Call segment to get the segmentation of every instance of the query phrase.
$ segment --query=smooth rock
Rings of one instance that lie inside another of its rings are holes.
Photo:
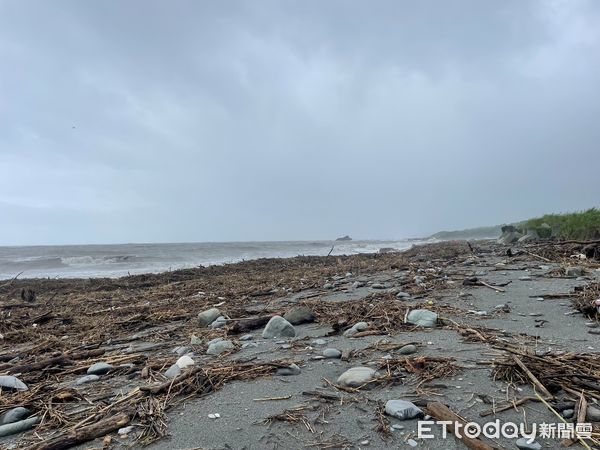
[[[91,374],[93,375],[87,375],[82,377],[77,380],[75,384],[78,385],[80,385],[96,381],[100,379],[101,378],[97,375]]]
[[[417,440],[416,442],[413,438],[407,440],[407,444],[411,447],[413,447],[413,448],[418,446]]]
[[[211,328],[215,329],[224,327],[227,323],[227,319],[223,316],[219,316],[218,318],[213,321],[210,325]]]
[[[311,344],[315,346],[323,346],[327,344],[326,340],[322,339],[316,339],[312,341],[311,340]]]
[[[173,353],[177,354],[178,356],[182,356],[190,352],[191,350],[191,348],[186,346],[178,346],[173,349],[172,352]]]
[[[584,275],[584,270],[582,267],[574,266],[573,267],[569,267],[565,268],[565,275],[571,277],[580,277]]]
[[[538,442],[534,441],[530,443],[528,442],[528,438],[520,438],[516,441],[516,445],[519,449],[526,450],[541,450],[542,446]]]
[[[590,405],[587,409],[586,415],[586,419],[591,422],[600,422],[600,409]]]
[[[326,289],[333,289],[334,287],[334,285],[330,283],[325,283],[327,284],[324,284],[323,288]]]
[[[300,324],[314,322],[315,318],[314,314],[309,308],[302,306],[298,306],[292,308],[285,313],[283,318],[293,325],[298,325]]]
[[[409,298],[412,296],[409,293],[401,291],[402,292],[398,292],[396,295],[397,298]]]
[[[324,350],[323,349],[322,355],[326,358],[334,359],[341,358],[342,352],[334,348],[328,348]]]
[[[202,345],[202,339],[199,337],[195,335],[192,335],[190,339],[190,345],[194,345],[194,346],[198,345]]]
[[[0,417],[0,425],[5,425],[5,424],[17,422],[26,418],[31,415],[31,411],[29,409],[22,407],[15,407],[3,413]]]
[[[191,366],[195,365],[195,361],[189,356],[186,355],[182,356],[177,360],[175,364],[181,369],[184,369]]]
[[[165,373],[164,375],[169,378],[174,378],[180,375],[182,371],[180,367],[176,364],[173,364]]]
[[[371,288],[380,290],[385,289],[388,287],[381,283],[373,283],[371,286]]]
[[[217,319],[220,315],[220,310],[216,308],[212,308],[202,312],[198,314],[198,322],[201,327],[207,327]]]
[[[207,346],[209,346],[215,343],[223,340],[223,338],[219,337],[214,339],[213,339],[207,343]]]
[[[367,322],[358,322],[349,329],[344,332],[343,335],[347,337],[351,337],[357,333],[363,331],[368,330],[369,326]]]
[[[229,350],[234,349],[234,345],[231,341],[227,340],[221,340],[210,344],[206,352],[206,353],[210,355],[218,355]]]
[[[359,281],[355,281],[352,286],[353,286],[354,289],[356,289],[364,287],[366,284],[363,282]]]
[[[249,348],[253,348],[258,347],[258,344],[255,342],[247,342],[243,344],[242,344],[241,348],[244,349]]]
[[[574,413],[574,410],[572,409],[567,409],[563,411],[562,410],[562,415],[565,419],[569,419],[573,417]]]
[[[431,311],[423,309],[417,309],[410,312],[407,317],[407,322],[414,325],[424,327],[430,328],[435,327],[437,323],[438,315]]]
[[[416,353],[418,350],[416,346],[411,344],[401,347],[398,351],[398,353],[404,355],[408,355]]]
[[[20,391],[24,391],[28,390],[27,385],[17,378],[13,376],[0,376],[0,387],[6,388],[8,389]]]
[[[301,373],[301,369],[295,364],[291,364],[290,366],[277,369],[276,374],[282,376],[288,376],[297,375]]]
[[[107,363],[103,362],[98,362],[89,367],[87,371],[87,374],[92,375],[103,375],[107,373],[113,369],[113,366]]]
[[[263,338],[267,339],[283,337],[295,337],[296,333],[293,325],[281,316],[275,316],[270,319],[262,333]]]
[[[385,407],[385,412],[386,414],[401,420],[407,420],[419,417],[423,417],[424,414],[422,410],[412,403],[413,402],[402,400],[387,400]]]
[[[347,370],[337,379],[337,383],[342,386],[349,387],[359,387],[375,379],[376,375],[376,370],[366,367],[354,367]]]
[[[133,431],[134,427],[135,426],[126,426],[128,427],[119,428],[118,430],[118,434],[121,435],[127,435]]]
[[[247,334],[242,336],[238,339],[241,341],[248,341],[253,339],[253,335],[251,334]]]

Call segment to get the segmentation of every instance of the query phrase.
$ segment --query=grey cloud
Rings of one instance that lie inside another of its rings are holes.
[[[595,122],[600,113],[600,7],[593,1],[488,2],[241,1],[222,2],[114,0],[99,2],[31,0],[0,2],[0,244],[43,243],[307,239],[330,238],[342,233],[367,238],[419,236],[443,229],[502,223],[548,212],[580,209],[596,205],[599,130]]]

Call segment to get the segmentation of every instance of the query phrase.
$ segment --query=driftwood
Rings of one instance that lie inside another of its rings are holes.
[[[502,448],[494,445],[490,445],[477,438],[468,438],[464,433],[460,433],[461,437],[459,438],[456,434],[454,423],[460,423],[463,425],[467,424],[464,420],[446,406],[437,402],[429,403],[426,408],[429,415],[430,415],[439,421],[448,421],[453,422],[448,427],[455,435],[465,446],[473,450],[498,450]]]
[[[73,361],[63,355],[58,356],[50,358],[40,361],[32,363],[28,363],[17,365],[11,366],[8,370],[8,374],[14,374],[31,372],[53,366],[62,366],[73,365]]]
[[[41,442],[33,447],[34,450],[59,450],[66,449],[79,444],[95,439],[127,425],[131,419],[129,415],[125,413],[120,413],[99,421],[91,425],[77,429],[51,439]]]
[[[228,335],[241,333],[254,330],[263,327],[268,323],[272,316],[261,316],[261,317],[244,320],[238,320],[228,329],[227,333]]]

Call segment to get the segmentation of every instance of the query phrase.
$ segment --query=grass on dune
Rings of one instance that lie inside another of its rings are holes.
[[[570,239],[579,240],[600,239],[600,209],[596,208],[592,208],[585,211],[573,213],[559,214],[548,214],[541,217],[528,220],[523,223],[521,228],[526,229],[535,229],[542,238],[546,238],[552,236],[561,239]]]

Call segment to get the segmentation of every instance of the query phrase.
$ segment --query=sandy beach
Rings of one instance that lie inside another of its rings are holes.
[[[2,323],[1,375],[17,377],[29,390],[2,389],[0,413],[22,406],[41,421],[33,430],[3,438],[1,448],[142,448],[160,449],[433,448],[517,448],[517,437],[481,438],[474,444],[449,436],[444,440],[439,425],[432,428],[433,439],[418,437],[418,418],[403,420],[385,411],[389,400],[411,401],[426,416],[435,416],[444,407],[467,421],[482,424],[496,420],[531,425],[560,422],[549,406],[570,421],[581,412],[588,423],[600,420],[595,404],[600,399],[597,324],[574,307],[597,294],[600,273],[597,262],[572,260],[570,248],[544,253],[538,250],[507,257],[508,247],[481,240],[470,248],[465,241],[418,246],[408,251],[365,255],[272,259],[116,279],[49,280],[14,280],[0,284]],[[339,377],[354,366],[372,369],[371,379],[355,386]],[[426,310],[437,315],[432,325],[419,326],[409,322],[414,310]],[[275,315],[289,318],[281,335],[263,338]],[[540,448],[559,448],[562,437],[537,438]],[[581,390],[588,409],[581,411]],[[539,402],[540,384],[547,402]],[[585,448],[575,441],[572,448]]]

